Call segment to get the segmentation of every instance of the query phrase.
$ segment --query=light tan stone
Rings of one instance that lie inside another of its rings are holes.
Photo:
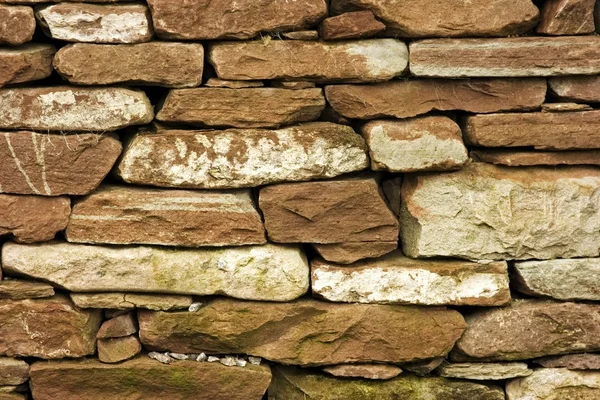
[[[560,112],[583,111],[590,111],[594,109],[587,104],[569,103],[546,103],[541,105],[542,112]]]
[[[551,93],[558,99],[563,101],[588,102],[600,102],[600,76],[567,76],[563,77],[554,77],[548,80],[548,85]]]
[[[118,363],[132,358],[141,352],[142,348],[139,339],[135,336],[128,336],[124,337],[112,338],[98,340],[98,357],[101,362],[106,363]]]
[[[192,296],[182,295],[156,294],[126,293],[112,292],[114,293],[70,293],[70,296],[75,305],[81,308],[87,308],[117,310],[126,310],[136,308],[140,308],[158,311],[166,311],[186,309],[191,305],[193,301]]]
[[[39,298],[52,297],[55,293],[54,288],[50,285],[40,282],[11,279],[0,280],[0,299],[4,299],[21,300],[31,298]]]
[[[314,82],[306,81],[280,81],[276,80],[271,82],[271,87],[289,89],[298,90],[314,88],[317,86]]]
[[[470,156],[475,160],[494,164],[510,166],[524,166],[547,165],[551,166],[560,165],[600,165],[600,150],[551,151],[522,151],[507,149],[480,149],[471,151]]]
[[[13,358],[5,357],[0,357],[0,385],[4,386],[5,385],[19,385],[24,383],[29,380],[29,365],[25,361],[19,360]]]
[[[318,40],[319,38],[319,32],[316,30],[301,30],[303,31],[282,32],[281,35],[283,38],[291,40]]]
[[[56,233],[65,229],[68,223],[69,216],[71,212],[70,201],[69,197],[20,196],[16,195],[0,194],[0,236],[11,235],[17,243],[31,243],[51,240],[55,237]]]
[[[371,11],[357,11],[340,14],[342,15],[327,18],[321,22],[319,29],[320,35],[324,40],[345,40],[371,37],[385,30],[386,26],[381,22],[376,19]]]
[[[261,81],[247,81],[229,80],[225,80],[218,78],[213,77],[208,79],[204,85],[208,87],[237,89],[244,88],[260,87],[264,87],[264,83]]]
[[[23,44],[31,40],[35,31],[36,23],[32,7],[8,5],[0,5],[0,44],[17,45]]]
[[[532,375],[533,370],[529,369],[527,363],[512,362],[514,363],[450,363],[444,362],[436,369],[440,376],[450,378],[476,380],[502,380]]]
[[[54,45],[50,44],[26,44],[18,47],[6,47],[0,48],[0,87],[5,85],[28,82],[43,79],[51,75],[52,71],[52,62],[56,49]],[[0,114],[5,107],[5,104],[0,104]]]
[[[96,336],[99,339],[103,339],[123,337],[137,333],[138,329],[137,324],[137,320],[133,313],[129,312],[110,319],[103,322]]]
[[[600,395],[600,372],[584,371],[570,371],[566,369],[558,368],[542,368],[534,371],[534,373],[524,378],[520,378],[509,381],[506,385],[506,392],[510,400],[596,400]]]
[[[568,35],[589,34],[595,32],[594,15],[594,7],[597,0],[549,0],[543,3],[541,10],[541,19],[536,29],[536,32],[551,35]]]
[[[386,380],[394,378],[402,373],[402,370],[397,366],[389,364],[342,364],[339,365],[324,367],[323,371],[333,376],[348,378],[361,378],[375,380]]]
[[[352,242],[328,244],[312,244],[312,246],[325,260],[336,263],[343,264],[350,264],[365,258],[374,258],[382,256],[398,248],[398,241],[383,241],[381,242]]]

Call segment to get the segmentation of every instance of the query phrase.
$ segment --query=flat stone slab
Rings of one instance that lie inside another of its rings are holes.
[[[574,35],[595,33],[594,12],[595,0],[553,0],[543,3],[541,10],[541,15],[540,22],[536,28],[536,32],[550,35]]]
[[[193,302],[192,296],[184,295],[154,294],[130,293],[124,293],[114,292],[112,293],[70,293],[70,296],[75,305],[81,308],[108,309],[113,310],[123,310],[136,308],[140,308],[158,311],[165,311],[187,309]]]
[[[324,259],[333,263],[346,264],[350,264],[366,258],[374,258],[382,256],[393,251],[398,248],[398,240],[393,241],[371,242],[353,242],[326,244],[315,243],[311,245],[319,254]]]
[[[27,44],[17,47],[4,47],[0,48],[0,87],[10,84],[14,84],[28,82],[43,79],[49,77],[53,71],[52,66],[53,59],[56,49],[54,45],[50,44],[39,44]],[[0,107],[0,114],[5,107],[4,103]]]
[[[14,386],[23,384],[29,380],[29,365],[24,361],[6,357],[0,357],[0,385],[5,386]]]
[[[545,368],[566,368],[572,370],[600,370],[600,354],[591,354],[569,354],[565,355],[544,357],[533,360],[534,363],[540,365]]]
[[[436,369],[440,376],[448,378],[475,380],[503,380],[518,377],[528,376],[532,374],[533,370],[529,369],[527,363],[512,362],[514,363],[450,363],[444,362]]]
[[[590,102],[600,102],[600,76],[566,76],[564,77],[554,77],[548,80],[548,86],[551,94],[561,101]]]
[[[45,283],[32,281],[12,279],[0,280],[0,299],[22,300],[32,298],[45,298],[54,296],[55,292],[53,287]]]
[[[585,104],[571,103],[545,103],[541,105],[542,112],[559,112],[582,111],[590,111],[594,109],[590,106]]]
[[[11,5],[0,5],[0,20],[3,22],[0,25],[0,44],[12,45],[13,46],[22,44],[31,41],[36,27],[36,23],[32,7]]]
[[[506,392],[510,400],[542,400],[563,399],[594,400],[600,396],[600,372],[584,371],[570,371],[566,369],[558,368],[542,368],[534,371],[534,373],[524,378],[520,378],[509,381],[506,385]]]
[[[376,380],[386,380],[394,378],[402,373],[402,369],[392,364],[341,364],[332,366],[324,367],[323,370],[327,374],[338,377],[351,378],[360,378]]]
[[[600,165],[600,150],[551,151],[523,151],[507,149],[479,149],[471,151],[470,156],[475,160],[499,165],[514,166],[525,166],[546,165],[550,166],[561,165]]]

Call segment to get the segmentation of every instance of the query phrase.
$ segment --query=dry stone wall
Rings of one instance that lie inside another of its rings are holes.
[[[594,0],[178,0],[0,0],[0,400],[600,400],[600,154],[600,5]]]

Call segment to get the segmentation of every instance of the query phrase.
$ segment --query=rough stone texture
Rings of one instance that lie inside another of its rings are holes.
[[[570,371],[566,369],[558,368],[545,368],[535,370],[534,373],[524,378],[520,378],[509,381],[506,385],[506,392],[510,400],[594,400],[599,398],[600,394],[600,373],[588,371]]]
[[[296,90],[273,88],[245,88],[239,89],[203,88],[174,90],[170,91],[156,117],[158,121],[204,126],[251,128],[269,127],[274,128],[295,123],[317,120],[325,107],[325,99],[320,88]]]
[[[87,85],[129,84],[152,85],[170,87],[193,87],[201,85],[202,81],[204,54],[203,45],[195,43],[150,42],[146,43],[123,45],[99,44],[92,44],[82,43],[69,45],[62,48],[57,52],[53,63],[55,70],[72,84]]]
[[[140,342],[136,336],[129,336],[125,337],[102,339],[98,340],[98,357],[101,362],[106,363],[116,363],[133,358],[134,357],[141,352],[142,348]]]
[[[570,354],[566,355],[545,357],[533,360],[533,362],[546,368],[565,368],[573,370],[600,370],[600,354]]]
[[[0,385],[19,385],[26,382],[29,378],[29,365],[24,361],[6,357],[0,357]]]
[[[562,165],[600,165],[600,150],[555,151],[522,151],[506,149],[480,149],[471,151],[470,156],[475,160],[496,164],[510,166],[524,166],[547,165],[551,166]]]
[[[402,369],[394,365],[388,364],[341,364],[333,366],[325,367],[322,370],[328,374],[338,377],[359,378],[378,380],[386,380],[394,378],[402,373]]]
[[[304,31],[299,31],[285,32],[281,33],[281,36],[286,39],[293,40],[318,40],[319,38],[319,32],[316,30],[302,30]]]
[[[78,309],[64,296],[58,295],[47,299],[5,300],[0,300],[0,355],[6,355],[12,357],[34,357],[49,359],[71,357],[81,357],[95,353],[95,338],[101,319],[101,310],[86,311]]]
[[[594,109],[590,106],[585,104],[569,103],[546,103],[541,105],[542,112],[560,112],[583,111],[590,111]]]
[[[486,147],[508,147],[531,146],[537,149],[589,149],[600,148],[600,110],[588,111],[552,113],[547,112],[494,114],[470,116],[466,118],[464,132],[465,140],[471,144]]]
[[[81,133],[72,135],[38,133],[27,131],[0,132],[0,193],[9,193],[54,196],[67,194],[76,195],[84,195],[94,190],[106,176],[121,153],[122,145],[116,136],[108,134],[102,135]],[[57,204],[66,200],[37,200],[19,200],[20,204],[35,204],[40,207],[44,204]],[[12,215],[10,219],[15,218],[27,219],[31,216],[18,216]],[[40,238],[44,231],[39,231],[31,237]],[[51,234],[47,232],[44,237]]]
[[[600,283],[597,278],[600,273],[600,258],[582,258],[580,259],[562,259],[538,261],[515,262],[514,269],[513,286],[519,291],[537,297],[549,297],[561,300],[600,300]]]
[[[305,256],[299,247],[268,245],[218,249],[196,250],[168,249],[138,246],[134,247],[113,247],[58,243],[50,243],[38,245],[20,245],[7,242],[2,249],[3,270],[7,273],[13,273],[43,279],[75,292],[97,292],[124,291],[203,295],[221,294],[243,299],[279,301],[288,301],[303,295],[308,287],[309,269]]]
[[[288,89],[299,90],[306,89],[315,88],[316,86],[315,82],[305,81],[284,81],[277,80],[269,82],[271,87]]]
[[[424,376],[429,374],[445,361],[445,357],[438,357],[428,360],[412,362],[413,363],[402,364],[403,370],[411,372],[418,376]]]
[[[402,376],[386,381],[377,381],[357,379],[342,379],[316,374],[299,368],[278,366],[273,369],[273,381],[269,389],[269,400],[340,400],[345,399],[360,400],[383,399],[414,399],[418,398],[436,400],[504,400],[504,391],[498,387],[478,383],[444,379],[439,377],[421,378],[414,376]]]
[[[36,24],[32,7],[20,6],[0,5],[0,44],[13,45],[19,45],[28,42],[32,39],[35,30]]]
[[[152,38],[152,28],[150,22],[150,14],[147,6],[140,4],[110,4],[102,5],[75,3],[77,4],[59,3],[59,4],[41,7],[36,10],[36,16],[41,26],[53,39],[74,42],[112,43],[133,43],[146,42]]]
[[[0,280],[0,299],[4,299],[21,300],[31,298],[42,298],[54,296],[55,292],[52,286],[45,283],[30,281],[11,279],[6,279],[4,280]]]
[[[138,332],[137,321],[133,313],[126,313],[103,322],[96,336],[99,339],[115,338],[128,336]]]
[[[204,2],[186,2],[183,7],[179,0],[148,0],[152,14],[155,31],[160,38],[169,39],[206,40],[222,38],[249,39],[262,32],[271,31],[280,31],[307,28],[316,24],[327,15],[327,0],[309,0],[280,2],[248,0],[224,0]]]
[[[54,45],[48,44],[26,44],[18,47],[4,47],[0,48],[0,87],[9,84],[13,84],[39,80],[50,76],[52,72],[52,62],[56,49]],[[5,107],[4,103],[0,108],[0,114]]]
[[[328,18],[321,22],[319,29],[320,35],[324,40],[344,40],[370,37],[386,29],[385,25],[376,19],[371,11],[357,11],[345,13],[341,15]]]
[[[600,305],[534,300],[515,300],[510,307],[482,310],[466,316],[468,328],[457,343],[452,355],[458,362],[464,359],[497,360],[523,360],[548,355],[578,352],[595,351],[600,349]]]
[[[18,393],[0,393],[0,400],[27,400],[26,396],[22,394]]]
[[[461,129],[452,119],[442,116],[430,116],[403,120],[379,120],[371,121],[362,126],[361,131],[369,149],[372,170],[386,170],[392,172],[437,171],[458,169],[468,161],[468,154],[463,142]]]
[[[7,235],[11,235],[17,243],[28,243],[46,241],[53,239],[56,233],[65,229],[67,225],[71,211],[70,200],[68,197],[57,197],[23,196],[0,194],[0,236]]]
[[[367,9],[372,11],[378,19],[384,22],[387,27],[386,34],[391,36],[410,37],[445,37],[478,36],[505,36],[518,35],[526,32],[535,26],[538,21],[539,10],[530,0],[502,0],[491,2],[484,0],[413,0],[400,2],[393,0],[332,0],[331,5],[332,13],[336,14],[356,9]]]
[[[328,178],[367,168],[368,158],[364,140],[349,127],[325,122],[316,122],[276,130],[252,129],[231,129],[223,131],[190,131],[158,129],[152,133],[141,130],[131,139],[117,168],[117,174],[128,183],[154,185],[152,186],[216,189],[253,187],[285,181],[301,181],[319,178]]]
[[[402,188],[402,207],[400,219],[404,253],[410,257],[425,257],[446,256],[473,259],[541,259],[579,257],[597,257],[600,253],[600,210],[597,205],[600,180],[600,171],[591,167],[571,167],[567,169],[539,168],[532,167],[524,169],[500,167],[484,163],[473,163],[456,172],[434,175],[406,175]]]
[[[328,101],[337,112],[349,118],[369,119],[385,117],[407,118],[427,113],[434,110],[445,111],[459,110],[477,113],[486,113],[503,111],[535,109],[543,103],[546,95],[546,80],[537,78],[527,79],[471,79],[453,80],[443,79],[429,80],[421,79],[399,80],[366,85],[329,85],[324,89]]]
[[[238,80],[283,79],[301,79],[320,82],[327,81],[338,81],[363,82],[388,80],[400,75],[405,71],[408,61],[408,50],[404,43],[394,39],[370,39],[348,42],[293,41],[273,40],[266,44],[260,41],[244,42],[222,42],[209,45],[208,60],[214,67],[219,78]]]
[[[212,78],[208,79],[203,86],[218,88],[225,88],[236,89],[245,88],[264,87],[264,83],[261,81],[245,81],[229,80],[225,80],[218,78]]]
[[[66,232],[68,242],[89,243],[173,245],[186,247],[261,244],[266,243],[265,232],[261,219],[253,203],[250,191],[203,191],[171,190],[104,185],[74,205]]]
[[[187,309],[193,302],[192,296],[180,295],[156,294],[122,293],[114,292],[116,293],[71,293],[70,296],[75,305],[82,308],[98,308],[114,310],[125,310],[135,308],[141,308],[159,311],[165,311]]]
[[[398,221],[387,205],[379,189],[377,182],[373,177],[366,176],[356,178],[298,183],[292,183],[270,186],[260,189],[259,206],[263,213],[269,238],[273,241],[284,243],[326,243],[369,242],[396,241],[398,237]]]
[[[478,263],[454,260],[415,260],[404,257],[400,251],[395,251],[380,258],[358,262],[349,266],[338,265],[318,260],[311,261],[312,293],[329,301],[355,303],[397,303],[404,304],[494,306],[507,304],[511,301],[506,262]]]
[[[536,29],[538,33],[553,35],[568,35],[587,34],[595,32],[594,15],[594,7],[597,0],[549,0],[543,3],[541,10],[541,19]]]
[[[104,132],[123,128],[132,125],[146,124],[152,121],[154,115],[153,108],[143,91],[111,87],[101,88],[78,88],[66,86],[47,87],[0,89],[0,128],[15,129],[26,129],[64,131],[85,131]]]
[[[439,77],[513,77],[575,75],[592,75],[600,73],[600,36],[583,36],[579,37],[522,37],[495,39],[435,39],[412,42],[410,46],[410,72],[416,76]],[[544,52],[544,57],[540,59],[540,52]]]
[[[527,363],[521,363],[516,362],[512,363],[443,363],[437,370],[440,376],[450,378],[477,380],[503,380],[517,377],[521,377],[531,375],[533,370],[529,369]]]
[[[37,362],[31,366],[31,382],[33,397],[37,400],[70,400],[93,399],[118,400],[130,399],[158,400],[166,399],[175,400],[195,399],[199,397],[214,400],[260,400],[268,386],[272,375],[267,365],[239,367],[230,367],[217,363],[186,361],[179,361],[166,365],[146,357],[139,357],[119,364],[103,364],[96,360]]]
[[[327,244],[313,244],[312,246],[325,260],[336,263],[343,264],[350,264],[365,258],[374,258],[382,256],[398,248],[398,241],[389,241],[387,242],[354,242]]]
[[[563,101],[588,102],[600,102],[600,76],[568,76],[564,77],[555,77],[548,80],[548,85],[551,93],[558,99]]]
[[[292,302],[283,303],[247,302],[224,299],[216,299],[206,304],[198,312],[157,312],[139,311],[140,337],[145,347],[152,350],[167,350],[180,353],[243,353],[261,357],[278,363],[311,366],[328,365],[344,363],[363,363],[380,362],[399,363],[445,355],[453,346],[464,330],[463,317],[456,311],[433,307],[428,308],[384,305],[340,304],[322,302],[307,298]]]

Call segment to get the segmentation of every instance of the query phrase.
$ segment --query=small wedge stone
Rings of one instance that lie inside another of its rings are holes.
[[[131,335],[138,332],[137,324],[137,320],[133,314],[134,313],[128,313],[110,319],[103,322],[96,336],[99,339],[117,338]]]
[[[352,242],[328,244],[312,244],[312,246],[319,254],[323,258],[328,261],[341,264],[350,264],[363,259],[379,257],[398,249],[398,241],[383,241],[381,242]]]
[[[348,378],[361,378],[375,380],[386,380],[394,378],[402,373],[402,369],[394,365],[388,364],[342,364],[339,365],[324,367],[323,371],[333,376]]]
[[[502,380],[532,375],[533,370],[529,369],[527,363],[448,363],[446,362],[436,369],[441,377],[474,380]]]
[[[600,150],[555,151],[522,151],[506,149],[477,149],[470,152],[471,158],[475,160],[499,165],[514,166],[527,166],[546,165],[550,166],[561,165],[600,165]]]

